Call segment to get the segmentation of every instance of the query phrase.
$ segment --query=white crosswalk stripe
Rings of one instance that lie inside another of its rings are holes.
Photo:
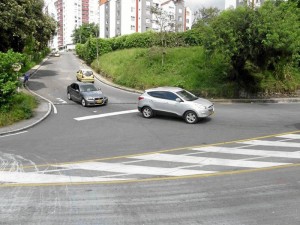
[[[288,134],[286,135],[276,136],[280,138],[295,139],[299,139],[300,141],[300,134]]]
[[[0,171],[0,182],[19,183],[35,184],[42,183],[59,183],[90,182],[97,182],[112,181],[121,180],[125,180],[127,179],[117,178],[113,178],[91,177],[69,176],[58,174],[60,175],[47,174],[43,174],[35,172],[34,173],[16,172]]]
[[[73,164],[58,165],[55,167],[60,167],[64,168],[75,169],[92,170],[99,171],[113,172],[129,174],[153,175],[166,176],[185,176],[189,175],[202,174],[213,173],[216,171],[207,171],[195,170],[191,170],[176,168],[149,167],[147,166],[128,165],[119,163],[113,163],[93,162],[89,162],[85,163]]]
[[[266,157],[274,157],[289,158],[300,159],[300,152],[291,152],[273,151],[269,151],[250,149],[238,148],[218,147],[204,147],[200,148],[193,148],[193,150],[196,150],[205,152],[222,153],[230,154],[249,155]]]
[[[149,154],[151,155],[146,155],[130,157],[131,158],[147,160],[153,160],[171,162],[175,162],[188,163],[202,165],[213,165],[224,166],[239,167],[256,168],[260,168],[278,166],[285,165],[288,163],[274,163],[270,162],[250,161],[239,160],[221,159],[217,158],[199,157],[182,155],[164,154]]]
[[[252,145],[265,146],[282,147],[283,147],[300,148],[300,143],[288,142],[271,141],[257,140],[253,140],[249,141],[239,142],[237,143]]]

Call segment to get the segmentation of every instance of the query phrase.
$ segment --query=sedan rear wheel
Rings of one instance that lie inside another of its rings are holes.
[[[70,93],[68,91],[67,96],[67,98],[70,100],[72,100]]]
[[[196,113],[192,111],[189,111],[185,113],[184,118],[186,122],[190,124],[194,124],[198,122],[198,117]]]
[[[148,107],[147,105],[146,107],[142,108],[142,113],[144,118],[149,118],[153,117],[153,112],[152,108]]]
[[[84,98],[82,98],[81,102],[82,106],[86,107],[86,102]]]

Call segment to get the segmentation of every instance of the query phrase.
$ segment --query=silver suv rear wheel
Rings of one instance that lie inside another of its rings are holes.
[[[142,110],[143,117],[148,118],[154,117],[153,116],[153,112],[152,108],[151,108],[147,106],[145,107],[143,107]]]

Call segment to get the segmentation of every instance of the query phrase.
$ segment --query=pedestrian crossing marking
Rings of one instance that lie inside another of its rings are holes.
[[[165,154],[149,154],[151,155],[146,155],[130,157],[130,158],[146,160],[154,160],[168,162],[173,162],[190,163],[200,165],[207,165],[228,166],[237,167],[256,168],[261,168],[279,166],[286,165],[289,163],[274,163],[270,162],[252,161],[239,160],[223,159],[218,158],[200,157],[183,155]]]
[[[280,138],[293,139],[299,139],[300,141],[300,134],[288,134],[286,135],[276,136]]]
[[[277,141],[265,140],[238,141],[233,143],[241,145],[240,147],[227,147],[226,143],[215,146],[205,146],[201,147],[185,148],[185,150],[194,151],[194,153],[182,154],[166,153],[153,153],[124,157],[122,162],[117,162],[112,159],[108,162],[98,161],[94,161],[75,163],[58,164],[48,165],[46,171],[38,171],[38,166],[35,167],[35,171],[25,172],[23,167],[22,172],[10,171],[0,171],[0,181],[1,185],[12,184],[31,184],[35,185],[40,184],[85,183],[96,182],[126,182],[152,178],[164,178],[192,176],[211,175],[227,171],[231,171],[243,168],[257,169],[266,168],[287,166],[295,164],[297,159],[300,160],[300,143],[294,142],[300,139],[300,135],[295,134],[272,136],[281,139]],[[261,148],[265,146],[280,147],[279,151],[256,149]],[[203,157],[203,153],[213,153],[218,157]],[[239,157],[246,156],[248,158],[240,159],[231,159],[230,157],[236,158],[237,154]],[[85,176],[86,173],[94,175],[89,176]],[[277,162],[274,158],[278,158],[279,162]],[[285,162],[280,162],[283,158]],[[262,160],[267,157],[270,159]],[[258,157],[260,161],[256,161]]]
[[[264,146],[281,147],[287,147],[296,148],[300,148],[300,143],[290,142],[271,141],[259,140],[252,140],[250,141],[238,142],[238,143],[251,145]]]
[[[193,150],[196,150],[204,152],[221,153],[231,154],[248,155],[258,156],[267,157],[276,157],[285,158],[300,159],[300,152],[293,152],[273,151],[269,151],[252,149],[238,148],[218,147],[203,147],[199,148],[193,148]]]
[[[207,171],[195,170],[191,170],[176,168],[177,167],[173,168],[151,167],[147,166],[129,165],[120,163],[115,163],[93,162],[85,162],[87,163],[69,164],[61,165],[57,165],[57,167],[72,169],[90,170],[99,171],[114,172],[126,174],[152,175],[165,176],[184,176],[200,174],[214,173],[217,171]]]
[[[64,183],[69,182],[67,183],[82,182],[94,182],[123,180],[127,180],[129,179],[118,178],[114,178],[92,177],[69,176],[58,174],[60,175],[48,174],[43,174],[36,172],[18,172],[0,171],[0,182],[17,183],[37,184],[40,183]]]
[[[64,100],[60,98],[56,98],[60,103],[58,104],[65,104],[68,103]]]

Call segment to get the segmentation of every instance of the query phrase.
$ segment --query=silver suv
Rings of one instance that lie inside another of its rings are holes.
[[[144,118],[150,118],[157,114],[170,114],[178,116],[183,117],[186,122],[190,124],[198,123],[199,118],[204,118],[209,116],[214,113],[214,104],[208,100],[201,98],[197,97],[193,94],[183,89],[175,87],[159,87],[157,88],[149,89],[144,92],[138,99],[138,110],[142,113]]]

